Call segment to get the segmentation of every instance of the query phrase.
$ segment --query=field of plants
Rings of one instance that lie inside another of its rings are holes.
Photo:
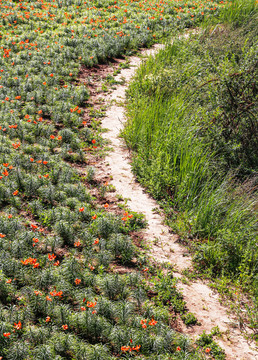
[[[159,269],[149,268],[130,238],[130,231],[145,225],[141,217],[125,210],[116,216],[109,212],[108,205],[99,206],[87,189],[93,187],[91,167],[82,177],[78,167],[87,167],[87,154],[96,152],[103,144],[101,138],[82,117],[90,95],[86,85],[78,81],[77,77],[82,65],[89,67],[132,52],[140,46],[148,46],[173,32],[198,25],[206,17],[215,16],[227,1],[199,0],[135,1],[101,0],[5,1],[0,2],[1,19],[0,24],[0,202],[1,207],[0,226],[0,360],[45,359],[81,359],[94,360],[122,358],[161,359],[200,359],[220,352],[210,337],[194,347],[188,338],[171,328],[172,314],[185,312],[184,303],[175,286],[176,281],[169,274],[164,278]],[[118,264],[129,267],[132,271],[128,274],[114,273],[114,267]],[[148,296],[150,283],[155,294],[151,301]],[[108,191],[108,184],[100,184]]]
[[[129,119],[124,135],[129,147],[135,151],[133,166],[139,180],[146,185],[151,193],[162,202],[168,214],[169,225],[186,240],[194,251],[197,268],[204,270],[213,278],[222,278],[225,283],[230,285],[234,282],[254,296],[254,303],[257,302],[258,276],[257,271],[258,258],[257,245],[257,172],[258,168],[257,85],[257,5],[255,1],[234,1],[231,7],[221,12],[217,18],[207,22],[200,34],[189,39],[180,39],[170,44],[154,58],[150,58],[139,70],[129,90],[128,99],[128,109]],[[251,327],[257,327],[257,304],[256,312],[250,316]],[[245,312],[251,311],[249,304]]]

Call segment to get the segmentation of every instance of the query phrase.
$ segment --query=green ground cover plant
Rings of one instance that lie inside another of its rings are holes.
[[[157,199],[162,201],[169,215],[168,222],[178,232],[187,237],[195,250],[195,259],[198,266],[209,271],[212,276],[223,276],[237,281],[254,295],[258,287],[257,263],[258,257],[256,244],[257,218],[257,132],[257,7],[254,1],[234,1],[231,6],[212,19],[212,25],[208,22],[201,33],[187,39],[181,38],[168,45],[153,58],[148,59],[139,70],[128,92],[128,122],[123,134],[129,147],[134,150],[133,168],[139,179]]]
[[[98,207],[86,187],[93,187],[94,169],[87,165],[87,152],[96,152],[104,145],[100,135],[83,118],[83,110],[89,98],[89,92],[86,85],[77,80],[82,65],[89,67],[132,52],[141,46],[147,46],[176,30],[197,26],[206,16],[215,15],[228,2],[204,1],[132,1],[128,2],[113,0],[104,1],[55,0],[51,1],[0,1],[0,40],[0,202],[1,207],[0,226],[0,356],[3,360],[44,359],[101,359],[130,358],[153,359],[199,359],[204,358],[194,348],[189,339],[173,330],[170,325],[170,313],[165,310],[161,312],[158,304],[151,302],[147,304],[148,295],[145,286],[147,273],[142,271],[143,264],[137,261],[139,255],[129,236],[129,232],[143,226],[142,217],[125,211],[122,216],[111,215],[105,207]],[[117,274],[111,269],[115,264],[132,267],[134,271],[128,275]],[[81,166],[87,167],[87,176],[82,176],[77,168]],[[157,285],[158,299],[162,303],[162,296]],[[92,114],[101,118],[102,113]]]

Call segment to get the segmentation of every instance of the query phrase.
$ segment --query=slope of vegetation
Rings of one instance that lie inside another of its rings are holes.
[[[254,1],[234,1],[230,7],[220,13],[219,17],[213,20],[213,26],[208,22],[200,34],[186,39],[182,38],[168,45],[153,58],[148,59],[138,72],[128,92],[128,109],[129,119],[124,134],[128,146],[134,150],[134,170],[140,180],[156,198],[162,200],[169,214],[168,223],[183,235],[188,235],[189,241],[195,249],[195,259],[197,264],[204,269],[209,269],[213,276],[225,276],[231,279],[236,279],[253,293],[257,290],[258,281],[257,266],[258,257],[256,237],[257,223],[257,172],[258,166],[257,87],[257,7]]]
[[[92,180],[92,169],[84,178],[76,168],[87,164],[86,150],[94,151],[102,146],[102,140],[83,120],[83,110],[89,97],[87,87],[76,80],[81,65],[91,66],[135,49],[140,46],[147,46],[173,29],[193,26],[211,14],[216,14],[224,2],[207,1],[127,2],[112,0],[104,1],[54,0],[49,2],[37,1],[0,1],[1,16],[0,33],[0,157],[1,161],[0,192],[1,215],[0,220],[0,358],[4,360],[43,359],[110,359],[120,357],[148,359],[196,359],[201,358],[186,337],[175,332],[171,327],[171,311],[184,312],[184,303],[175,288],[175,281],[172,276],[167,276],[165,280],[154,270],[157,277],[155,288],[157,301],[148,302],[148,274],[144,267],[145,261],[139,255],[127,233],[143,225],[138,215],[125,212],[116,216],[108,213],[108,207],[97,207],[87,188]],[[116,263],[134,268],[130,275],[116,274],[111,270]],[[169,294],[164,290],[168,287],[172,289]]]

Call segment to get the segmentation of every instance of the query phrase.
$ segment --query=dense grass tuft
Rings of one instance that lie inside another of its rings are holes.
[[[257,99],[256,64],[257,31],[255,25],[257,10],[250,6],[233,3],[231,7],[232,14],[228,19],[233,25],[222,25],[207,29],[200,35],[186,39],[177,40],[159,52],[155,58],[150,58],[139,70],[128,92],[128,121],[124,134],[128,146],[135,151],[133,165],[138,177],[148,188],[156,198],[166,201],[176,211],[170,210],[170,225],[191,237],[197,237],[202,240],[195,257],[199,265],[210,269],[214,275],[224,275],[239,279],[248,286],[257,284],[257,263],[258,257],[255,239],[257,204],[256,188],[258,163],[257,140],[258,136],[256,104]],[[246,14],[245,10],[253,14],[245,23],[241,20]],[[226,15],[230,10],[225,10]]]

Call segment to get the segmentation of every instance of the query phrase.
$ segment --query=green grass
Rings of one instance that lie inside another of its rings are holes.
[[[209,268],[214,276],[224,275],[237,280],[253,293],[257,287],[257,267],[258,255],[256,245],[257,196],[256,189],[258,164],[256,111],[255,104],[257,100],[255,75],[257,32],[255,27],[257,8],[252,7],[253,1],[244,5],[233,3],[228,18],[230,24],[207,28],[200,35],[187,39],[175,40],[172,45],[169,44],[153,58],[148,59],[137,73],[128,93],[128,122],[124,131],[124,137],[129,147],[134,150],[133,167],[138,177],[154,196],[170,205],[168,222],[174,229],[191,238],[200,238],[195,247],[195,262],[204,269]],[[246,18],[247,11],[250,17]],[[246,22],[242,21],[244,15]]]

